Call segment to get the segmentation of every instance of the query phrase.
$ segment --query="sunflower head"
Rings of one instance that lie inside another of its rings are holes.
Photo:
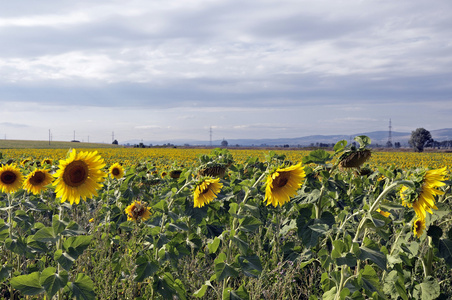
[[[45,189],[45,187],[53,181],[53,178],[51,174],[45,169],[36,169],[30,173],[26,176],[25,181],[23,185],[25,189],[29,192],[34,194],[38,194]]]
[[[371,151],[368,149],[359,149],[357,150],[351,150],[347,152],[344,153],[339,159],[339,167],[342,168],[360,168],[371,156]]]
[[[303,183],[306,175],[304,169],[301,165],[302,163],[284,168],[278,168],[272,172],[268,176],[266,182],[266,190],[265,197],[264,201],[267,201],[266,206],[271,204],[275,207],[280,206],[291,200],[289,199],[295,195]]]
[[[209,203],[214,199],[221,190],[223,186],[219,178],[206,177],[202,177],[197,183],[194,190],[194,207],[198,207],[200,208]]]
[[[414,223],[413,226],[413,231],[414,235],[418,238],[422,235],[426,227],[426,224],[425,219],[419,218],[417,218]]]
[[[124,175],[124,168],[118,163],[114,163],[109,169],[109,174],[114,178],[119,179],[123,177]]]
[[[11,194],[15,192],[21,188],[24,178],[19,168],[15,165],[3,165],[0,169],[0,187],[2,192],[5,192]]]
[[[178,179],[180,176],[182,172],[182,170],[172,170],[171,172],[170,170],[169,176],[174,179]]]
[[[415,211],[418,217],[422,219],[426,218],[426,212],[433,213],[431,209],[437,209],[436,204],[435,196],[444,194],[444,191],[437,189],[445,185],[444,181],[447,174],[446,167],[444,168],[426,171],[424,170],[419,170],[412,174],[411,179],[413,183],[413,187],[402,186],[400,193],[403,205],[407,207],[412,207]]]
[[[135,201],[125,209],[125,213],[127,214],[127,220],[137,222],[144,221],[150,218],[152,213],[152,212],[151,208],[147,207],[147,204],[140,201]]]
[[[75,149],[73,149],[66,160],[60,160],[58,171],[53,175],[57,178],[54,183],[56,196],[61,198],[61,202],[69,201],[71,205],[74,203],[78,204],[81,197],[84,201],[88,197],[97,196],[97,192],[102,186],[102,182],[106,175],[102,170],[105,165],[101,156],[97,154],[97,151],[93,152],[81,152],[77,153]]]
[[[53,165],[53,160],[49,158],[44,159],[41,163],[41,165],[46,166],[44,165],[49,165],[49,166]]]

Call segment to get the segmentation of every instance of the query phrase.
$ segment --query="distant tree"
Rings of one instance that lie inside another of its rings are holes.
[[[415,152],[422,152],[424,151],[424,147],[427,147],[432,144],[433,140],[430,132],[427,130],[423,128],[418,128],[414,131],[412,131],[411,136],[409,140],[409,145],[413,148]]]
[[[400,148],[401,146],[400,142],[395,142],[394,145],[395,148]]]
[[[227,147],[228,146],[228,142],[227,141],[223,139],[221,143],[222,148],[223,147]]]
[[[389,148],[393,148],[393,146],[392,142],[388,140],[386,144],[386,147]]]
[[[112,143],[112,144],[117,145],[118,145],[118,141],[115,139]]]

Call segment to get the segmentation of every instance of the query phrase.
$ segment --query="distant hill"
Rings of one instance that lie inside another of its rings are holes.
[[[388,131],[375,131],[373,132],[368,132],[345,135],[315,135],[291,138],[265,139],[231,139],[225,138],[230,146],[240,145],[241,146],[274,146],[278,145],[303,146],[309,146],[312,144],[321,143],[334,144],[342,139],[351,142],[355,136],[364,135],[370,137],[372,141],[372,145],[385,145],[388,140]],[[132,145],[141,143],[142,141],[144,145],[162,145],[166,144],[181,145],[187,144],[192,145],[206,146],[210,145],[210,141],[184,140],[151,141],[150,141],[130,140],[121,144],[128,144]],[[433,130],[429,130],[434,140],[439,141],[452,140],[452,128],[444,128],[446,129]],[[408,146],[408,141],[411,135],[411,132],[391,132],[391,138],[393,143],[398,142],[403,146]],[[213,146],[220,145],[222,140],[215,140],[211,142]]]

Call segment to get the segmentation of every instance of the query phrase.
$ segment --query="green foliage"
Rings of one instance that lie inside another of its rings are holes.
[[[335,145],[333,154],[319,149],[300,159],[305,165],[306,178],[294,197],[281,207],[266,206],[264,202],[267,176],[276,168],[298,164],[275,152],[270,152],[262,163],[255,157],[249,157],[244,164],[237,164],[227,149],[214,149],[210,155],[199,156],[197,165],[182,168],[179,178],[157,178],[152,173],[157,168],[149,162],[139,162],[119,180],[107,179],[97,197],[73,206],[59,203],[52,190],[37,197],[21,192],[12,195],[0,194],[0,238],[2,257],[0,265],[1,298],[13,294],[17,298],[28,296],[54,298],[97,299],[316,299],[433,299],[450,296],[452,288],[448,283],[452,262],[452,235],[450,209],[450,189],[447,185],[440,188],[445,194],[435,198],[438,209],[427,216],[425,233],[419,238],[413,235],[412,225],[415,215],[413,209],[402,205],[399,189],[402,185],[413,188],[413,170],[403,170],[396,167],[379,167],[364,176],[353,169],[337,168],[340,159],[366,149],[370,142],[369,137],[359,136],[354,139],[359,147],[340,141]],[[221,178],[222,188],[216,198],[202,208],[193,208],[193,189],[200,176],[199,171],[207,167],[227,167]],[[153,210],[148,220],[128,221],[123,210],[135,200],[143,201]],[[384,217],[378,208],[391,214]]]

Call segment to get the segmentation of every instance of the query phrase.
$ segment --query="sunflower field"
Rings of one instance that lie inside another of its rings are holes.
[[[452,299],[452,207],[451,176],[452,155],[448,153],[377,152],[369,149],[370,138],[358,135],[353,146],[340,140],[331,151],[320,150],[306,151],[233,150],[223,149],[123,148],[90,150],[2,149],[0,156],[0,299],[329,299]]]

